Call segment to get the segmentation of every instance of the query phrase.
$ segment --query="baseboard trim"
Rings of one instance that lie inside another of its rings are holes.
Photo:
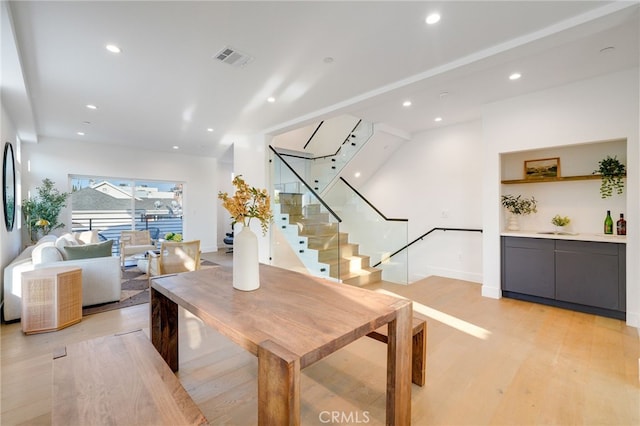
[[[633,312],[627,312],[626,317],[626,324],[629,326],[634,327],[637,329],[639,337],[640,339],[640,314]]]
[[[486,285],[482,285],[481,294],[484,297],[496,299],[500,299],[502,298],[502,294],[501,289],[494,287],[490,287]]]
[[[216,252],[220,249],[217,245],[215,246],[202,246],[201,248],[201,252],[204,253]]]
[[[426,276],[432,276],[432,275],[461,280],[473,282],[478,283],[482,283],[482,274],[458,270],[453,270],[444,268],[428,267]]]

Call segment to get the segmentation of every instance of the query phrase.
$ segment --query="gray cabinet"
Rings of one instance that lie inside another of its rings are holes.
[[[623,319],[626,307],[625,298],[626,245],[617,243],[559,240],[518,237],[502,237],[502,288],[504,296],[533,301]]]
[[[558,300],[611,309],[619,309],[619,295],[618,244],[576,241],[565,241],[557,240],[555,252],[556,262],[556,285],[555,298]]]
[[[503,289],[509,291],[549,298],[554,298],[555,293],[554,240],[545,239],[519,238],[508,237],[503,239],[502,263],[503,275]]]

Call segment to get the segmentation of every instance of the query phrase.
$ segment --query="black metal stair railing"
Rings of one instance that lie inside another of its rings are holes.
[[[311,187],[298,173],[283,157],[284,156],[279,153],[269,144],[269,148],[272,152],[287,168],[306,188],[327,210],[334,218],[338,222],[342,222],[341,218],[334,212],[331,208]]]
[[[459,228],[439,227],[435,227],[426,232],[419,237],[410,242],[401,248],[397,250],[386,258],[389,259],[407,249],[414,244],[422,240],[427,236],[436,231],[449,231],[472,232],[477,232],[482,233],[483,231],[482,229],[472,228]],[[374,265],[374,268],[378,266],[383,262],[381,261]]]
[[[349,241],[358,246],[356,257],[364,257],[366,267],[362,269],[362,274],[381,275],[384,280],[402,283],[407,282],[407,265],[405,261],[397,260],[392,263],[385,263],[381,268],[377,268],[371,264],[383,259],[394,248],[407,243],[408,219],[404,218],[389,218],[344,178],[340,176],[333,185],[323,193],[325,200],[343,219],[342,229],[349,235]]]

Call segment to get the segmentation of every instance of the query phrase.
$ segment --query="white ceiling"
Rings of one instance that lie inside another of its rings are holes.
[[[88,143],[104,143],[169,152],[175,144],[182,153],[220,157],[233,141],[233,135],[267,131],[276,133],[345,113],[411,133],[480,117],[481,104],[639,65],[639,2],[578,1],[412,2],[386,1],[323,2],[113,1],[9,1],[28,100],[32,107],[32,124],[41,144],[49,137]],[[212,59],[226,45],[255,58],[242,69]],[[443,17],[437,25],[425,25],[425,16],[435,10]],[[117,56],[103,47],[110,42],[123,48]],[[507,78],[513,70],[524,76],[516,82]],[[406,98],[414,103],[408,109],[401,106]],[[611,45],[616,48],[603,54],[600,50]],[[99,106],[95,111],[84,107],[89,103]],[[443,122],[434,123],[434,116],[443,116]],[[277,99],[273,104],[265,101],[270,95]]]

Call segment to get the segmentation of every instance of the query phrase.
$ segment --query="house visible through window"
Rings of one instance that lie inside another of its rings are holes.
[[[122,230],[149,230],[153,240],[158,241],[168,232],[183,233],[183,218],[182,209],[184,184],[179,182],[159,181],[139,181],[87,176],[71,176],[71,187],[72,231],[97,230],[101,240],[113,239],[117,243]],[[118,254],[119,244],[113,244],[114,254]]]

